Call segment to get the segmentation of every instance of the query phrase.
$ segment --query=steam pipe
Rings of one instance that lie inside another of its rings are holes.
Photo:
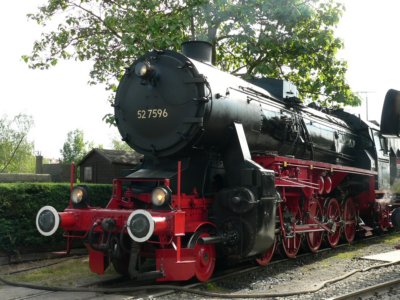
[[[226,239],[224,237],[218,236],[215,236],[211,237],[200,237],[198,240],[199,243],[202,244],[206,245],[211,244],[216,244],[224,242]]]

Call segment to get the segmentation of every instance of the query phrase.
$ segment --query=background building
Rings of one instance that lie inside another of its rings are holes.
[[[121,150],[108,150],[95,148],[86,155],[78,165],[80,168],[80,181],[90,183],[106,183],[111,184],[114,178],[125,176],[129,174],[141,163],[142,155],[135,152],[129,152]]]

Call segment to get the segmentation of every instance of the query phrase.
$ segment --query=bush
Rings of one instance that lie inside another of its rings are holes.
[[[44,237],[37,231],[35,222],[37,213],[40,208],[46,205],[54,206],[58,211],[62,211],[68,206],[70,190],[70,185],[66,183],[0,183],[0,250],[10,254],[27,250],[53,250],[65,246],[66,240],[62,237],[63,233],[62,230],[58,230],[56,234],[51,237]],[[88,188],[92,206],[100,206],[104,207],[108,202],[110,198],[112,189],[110,185],[90,184]]]

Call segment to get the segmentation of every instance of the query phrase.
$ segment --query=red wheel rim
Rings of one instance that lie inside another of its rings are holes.
[[[296,234],[295,232],[294,236],[290,237],[285,236],[282,231],[282,243],[283,249],[285,253],[288,258],[295,258],[300,248],[302,238],[301,234]],[[300,224],[302,218],[300,208],[297,206],[295,210],[296,211],[292,211],[293,215],[294,223],[290,224],[292,228],[296,224]]]
[[[332,178],[331,180],[330,176],[326,176],[325,179],[324,187],[325,189],[325,193],[327,193],[327,194],[331,192],[332,188]]]
[[[376,203],[376,207],[375,211],[378,217],[377,218],[377,225],[379,229],[382,232],[387,230],[388,218],[388,213],[383,209],[381,204],[380,203]]]
[[[318,180],[319,189],[318,190],[318,194],[323,194],[325,185],[324,179],[321,175]]]
[[[328,232],[327,235],[327,240],[329,244],[332,248],[336,247],[339,242],[340,238],[340,206],[338,202],[335,198],[331,198],[328,203],[327,208],[326,216],[328,225],[331,229],[334,232]]]
[[[265,252],[261,257],[256,259],[256,261],[260,266],[264,266],[268,265],[272,258],[274,254],[276,246],[276,239],[275,239],[272,246],[267,250]]]
[[[215,267],[216,253],[214,244],[207,245],[196,243],[194,250],[194,254],[196,262],[195,263],[195,272],[196,278],[200,281],[207,281],[212,275]],[[198,236],[200,237],[208,237],[211,236],[207,233],[203,233]]]
[[[343,213],[344,229],[344,236],[347,242],[351,243],[354,240],[356,232],[356,213],[353,201],[350,197],[345,201]]]
[[[317,232],[312,232],[306,233],[306,238],[308,246],[311,252],[315,253],[316,252],[317,252],[320,247],[322,243],[323,235],[323,231],[315,231]],[[319,202],[316,202],[311,204],[309,211],[308,217],[306,219],[306,223],[309,224],[315,224],[322,223],[322,210],[320,205]],[[317,219],[318,222],[316,222]]]

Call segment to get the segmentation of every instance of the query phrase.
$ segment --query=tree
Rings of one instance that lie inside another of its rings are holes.
[[[28,141],[27,137],[29,132],[33,125],[33,121],[32,117],[24,114],[20,114],[9,120],[6,115],[0,118],[0,173],[33,173],[35,170],[35,158],[33,154],[34,147],[33,143]]]
[[[119,139],[113,139],[112,142],[114,151],[115,150],[122,150],[128,152],[134,152],[135,150],[130,147],[126,142],[118,140]]]
[[[84,142],[84,134],[82,130],[76,129],[67,133],[67,138],[63,145],[63,147],[60,151],[62,158],[62,162],[68,164],[73,162],[78,164],[89,151],[93,146],[93,144],[88,142]]]
[[[345,80],[347,63],[336,58],[336,54],[343,46],[342,41],[334,36],[334,30],[345,8],[333,0],[190,0],[186,1],[170,0],[149,0],[145,1],[115,0],[49,0],[48,5],[41,6],[38,12],[28,16],[44,27],[54,19],[63,20],[54,31],[43,33],[41,39],[35,42],[32,53],[23,57],[30,67],[44,69],[57,64],[59,59],[89,60],[94,62],[90,75],[90,84],[105,83],[109,90],[116,91],[116,81],[122,76],[124,69],[136,58],[150,49],[180,48],[181,42],[190,38],[210,41],[212,45],[216,64],[224,70],[243,77],[262,76],[287,79],[295,83],[304,97],[317,101],[324,105],[360,105],[360,99],[354,95]]]

